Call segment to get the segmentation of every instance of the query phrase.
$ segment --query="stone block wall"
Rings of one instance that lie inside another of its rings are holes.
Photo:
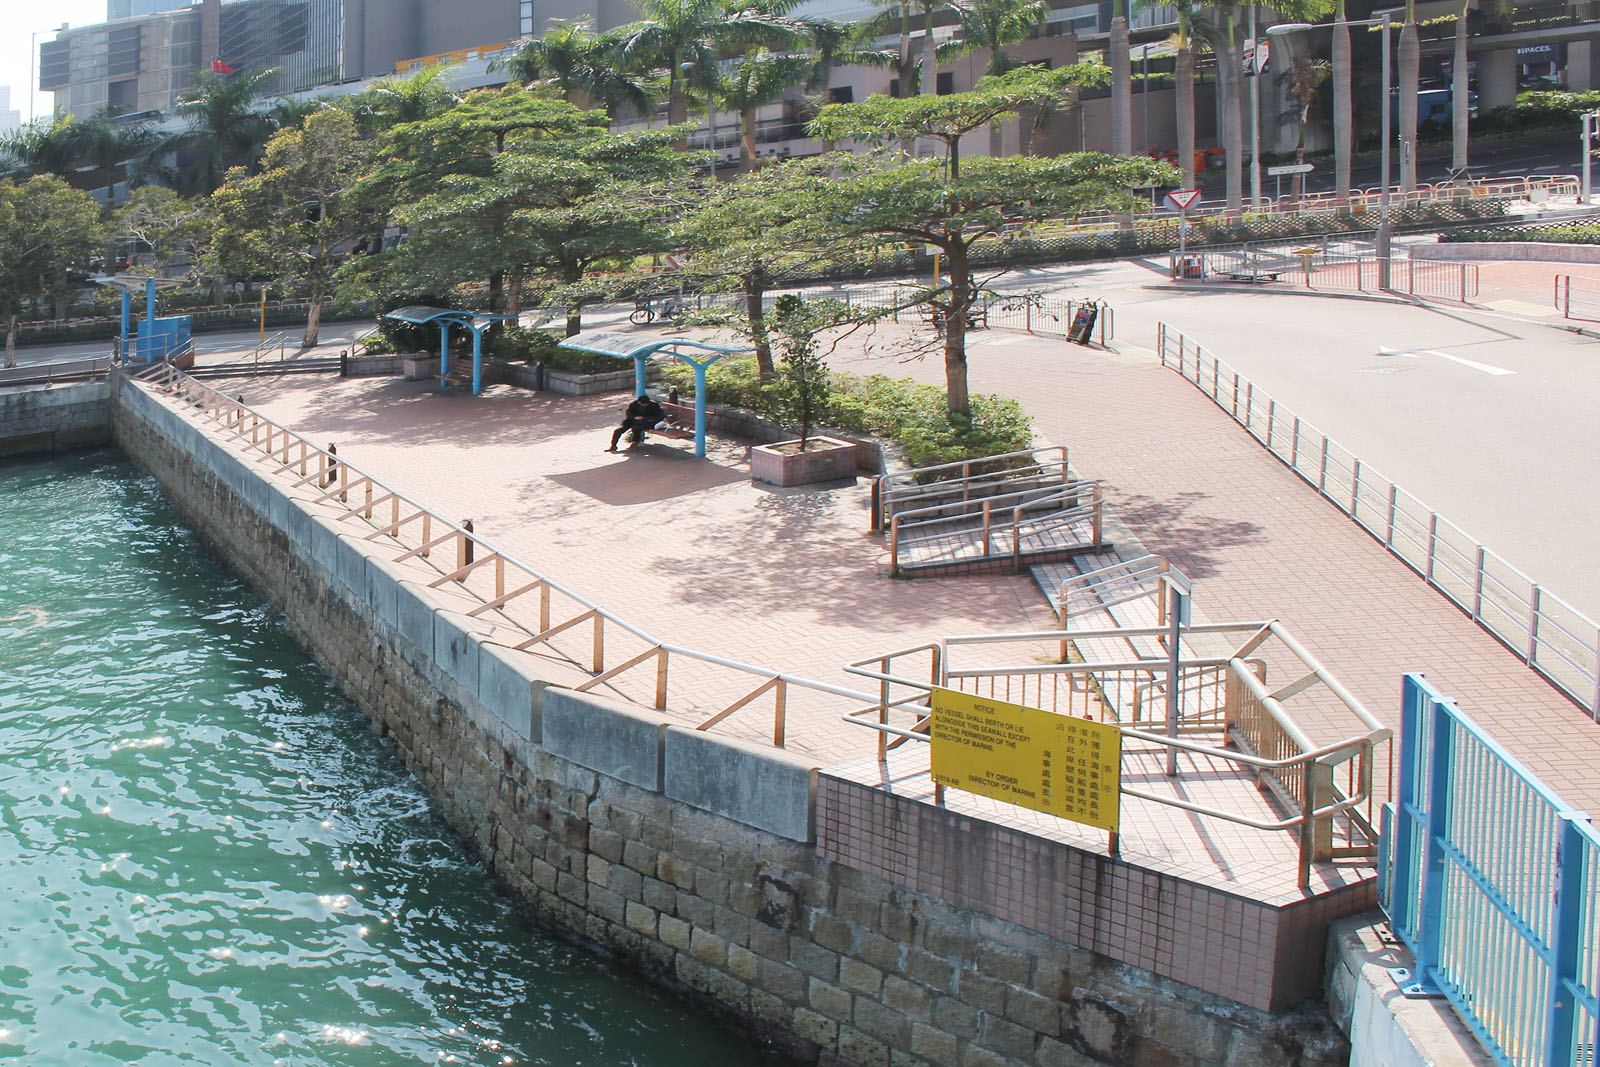
[[[463,616],[426,584],[430,574],[376,558],[351,523],[338,523],[259,474],[256,461],[221,447],[186,415],[126,382],[114,414],[117,442],[155,475],[200,536],[259,591],[281,605],[293,635],[326,667],[417,775],[486,865],[544,919],[773,1038],[805,1062],[893,1067],[1006,1067],[1107,1064],[1135,1067],[1332,1067],[1348,1058],[1348,1048],[1324,1007],[1313,1001],[1270,1015],[821,856],[813,841],[818,813],[818,769],[803,759],[675,726],[648,709],[548,686],[494,625]]]
[[[111,438],[112,385],[103,381],[68,385],[39,385],[0,389],[0,456],[39,452],[48,452],[109,443]]]

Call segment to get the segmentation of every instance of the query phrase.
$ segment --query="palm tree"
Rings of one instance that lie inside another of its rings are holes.
[[[119,180],[125,179],[130,187],[146,180],[150,175],[150,152],[159,140],[150,128],[148,121],[120,122],[114,109],[104,109],[87,121],[77,124],[76,153],[79,167],[88,166],[102,179],[105,196],[105,215],[109,219],[115,211],[115,191]]]
[[[948,6],[947,0],[917,0],[923,16],[922,60],[919,87],[921,95],[931,95],[937,93],[937,64],[934,25],[936,16],[940,10]]]
[[[1028,39],[1047,17],[1050,11],[1048,0],[951,0],[951,8],[956,13],[961,38],[940,48],[937,54],[940,60],[962,56],[987,48],[990,54],[985,73],[991,76],[1002,75],[1020,65],[1021,61],[1005,51],[1005,47]],[[1003,154],[1003,127],[997,121],[990,126],[990,154],[997,157]],[[1019,129],[1032,121],[1032,116],[1019,117]]]
[[[1321,86],[1329,76],[1331,67],[1328,61],[1302,56],[1295,59],[1292,66],[1289,94],[1298,104],[1295,114],[1297,126],[1296,163],[1303,164],[1305,160],[1305,134],[1309,121],[1310,109]],[[1293,195],[1297,201],[1303,194],[1304,173],[1295,173]]]
[[[261,70],[227,77],[207,71],[197,74],[193,85],[183,94],[175,111],[187,122],[187,129],[169,137],[161,147],[166,152],[177,152],[182,170],[179,183],[190,193],[210,194],[220,187],[228,168],[241,165],[252,166],[258,161],[266,142],[275,130],[271,117],[256,107],[256,96],[276,81],[276,70]]]
[[[1351,189],[1351,163],[1353,151],[1353,118],[1351,41],[1345,0],[1336,0],[1336,18],[1332,28],[1331,63],[1333,87],[1333,125],[1335,160],[1335,185],[1337,200],[1342,203],[1348,202]]]
[[[624,69],[666,68],[668,80],[668,124],[681,125],[688,118],[690,89],[709,92],[716,84],[716,69],[724,48],[755,44],[782,49],[794,41],[800,29],[797,22],[783,14],[783,5],[734,7],[726,0],[635,0],[644,20],[620,28],[617,32],[617,55]]]
[[[815,61],[808,55],[772,53],[760,47],[748,50],[731,71],[720,76],[715,96],[729,109],[738,114],[741,140],[740,169],[747,172],[757,164],[755,137],[757,114],[760,107],[782,98],[785,94],[807,82],[815,75]]]
[[[379,79],[363,92],[348,98],[345,106],[351,110],[363,133],[369,136],[401,124],[427,120],[460,103],[460,97],[455,94],[445,79],[446,67],[436,66],[418,72],[408,77]]]
[[[1399,106],[1399,129],[1402,148],[1400,174],[1402,192],[1409,193],[1416,187],[1416,139],[1418,120],[1418,86],[1420,62],[1420,41],[1415,16],[1415,0],[1407,0],[1405,21],[1401,29],[1398,52]],[[1382,106],[1389,107],[1389,101],[1385,99]]]
[[[1456,21],[1452,67],[1452,171],[1457,176],[1464,176],[1468,163],[1469,129],[1469,104],[1467,30],[1468,0],[1463,0]]]
[[[912,0],[870,0],[874,5],[880,7],[879,13],[860,25],[863,39],[872,39],[891,34],[898,35],[897,57],[892,65],[898,85],[895,95],[903,97],[916,95],[920,73],[917,61],[912,57],[911,42],[911,22],[914,12]]]
[[[560,89],[567,101],[579,106],[601,105],[613,120],[624,112],[648,117],[655,102],[641,82],[619,69],[616,60],[619,38],[617,33],[597,34],[589,17],[573,20],[553,19],[543,36],[523,40],[511,56],[496,61],[495,68],[506,70],[519,84],[528,85],[541,80],[550,82]]]
[[[1129,29],[1126,14],[1126,0],[1114,0],[1113,11],[1107,46],[1109,65],[1111,69],[1111,113],[1112,155],[1131,155],[1131,63]]]
[[[1197,176],[1194,162],[1196,137],[1194,100],[1195,80],[1195,62],[1189,6],[1181,3],[1178,8],[1178,28],[1175,67],[1174,97],[1176,112],[1175,121],[1178,145],[1178,165],[1182,174],[1182,189],[1194,188]]]
[[[1242,71],[1237,42],[1236,8],[1231,0],[1209,4],[1206,12],[1195,11],[1191,15],[1192,26],[1207,39],[1216,57],[1226,175],[1226,203],[1229,214],[1239,214],[1243,208],[1243,172]]]
[[[69,114],[49,122],[35,121],[17,130],[0,141],[0,150],[4,153],[3,168],[5,176],[23,178],[44,174],[52,174],[63,178],[75,168],[79,152],[80,124]]]

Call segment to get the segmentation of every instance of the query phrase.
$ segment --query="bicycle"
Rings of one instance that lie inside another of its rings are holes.
[[[659,311],[648,298],[635,301],[635,310],[629,316],[631,322],[636,325],[643,325],[653,322],[658,316],[667,322],[671,322],[682,316],[687,310],[682,300],[674,297],[668,297],[659,301]]]

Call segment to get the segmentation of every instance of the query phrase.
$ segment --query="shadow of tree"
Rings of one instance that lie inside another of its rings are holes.
[[[1138,535],[1148,551],[1162,556],[1196,580],[1218,574],[1218,564],[1230,547],[1264,541],[1264,528],[1248,521],[1205,513],[1205,503],[1211,498],[1205,493],[1189,492],[1158,498],[1142,494],[1123,494],[1113,491],[1109,495],[1116,516]]]

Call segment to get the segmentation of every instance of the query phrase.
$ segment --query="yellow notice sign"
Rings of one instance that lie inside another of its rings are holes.
[[[939,784],[1055,815],[1112,832],[1118,830],[1121,732],[1113,725],[1063,715],[952,690],[936,688],[932,692],[931,740],[932,776]]]

